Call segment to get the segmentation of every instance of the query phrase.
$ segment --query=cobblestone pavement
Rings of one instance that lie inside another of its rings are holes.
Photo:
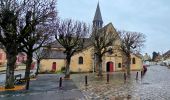
[[[132,72],[131,74],[131,78],[128,78],[126,82],[124,80],[124,73],[120,72],[118,72],[110,73],[110,79],[109,84],[107,84],[106,79],[106,74],[104,74],[103,78],[100,78],[98,77],[94,74],[76,74],[72,75],[72,77],[74,81],[80,90],[82,90],[83,93],[86,99],[91,100],[170,100],[170,69],[164,66],[160,66],[156,65],[158,66],[152,66],[148,67],[148,70],[142,79],[139,71],[139,74],[138,80],[136,80],[136,73],[138,72]],[[85,75],[89,76],[88,77],[88,86],[85,86]]]

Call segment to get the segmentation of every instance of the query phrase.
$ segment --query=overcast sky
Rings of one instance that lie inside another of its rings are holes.
[[[141,32],[145,34],[147,39],[144,47],[142,53],[146,52],[150,54],[154,51],[158,52],[163,53],[169,50],[170,50],[170,31],[167,29],[170,29],[170,0],[99,0],[100,7],[101,12],[104,23],[104,25],[108,24],[109,22],[113,22],[112,23],[116,29],[123,30]],[[65,18],[71,18],[75,20],[78,20],[83,21],[89,24],[92,24],[92,20],[93,20],[98,1],[98,0],[58,0],[57,5],[58,12],[58,16],[64,19]]]

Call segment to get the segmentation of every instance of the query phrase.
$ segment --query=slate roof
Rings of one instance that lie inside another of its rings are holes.
[[[57,40],[55,41],[52,43],[51,43],[50,47],[53,48],[63,48],[63,47]],[[91,46],[91,42],[90,38],[83,38],[84,40],[84,48],[89,47],[87,46]]]
[[[63,48],[63,47],[57,40],[52,43],[51,42],[51,46],[50,44],[51,48]]]
[[[85,38],[84,41],[84,48],[86,48],[92,45],[91,39],[89,38]]]
[[[103,22],[101,14],[100,9],[99,3],[98,3],[95,14],[93,21],[102,21]]]
[[[45,55],[43,59],[65,59],[66,57],[66,55],[62,52],[64,51],[58,50],[50,50],[44,49],[44,51],[42,51],[46,54]]]

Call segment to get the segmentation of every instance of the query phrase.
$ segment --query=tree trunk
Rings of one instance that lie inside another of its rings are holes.
[[[72,57],[68,56],[66,58],[66,63],[65,74],[65,78],[70,78],[70,64],[71,58]]]
[[[8,89],[14,88],[14,71],[16,60],[16,54],[14,53],[9,53],[7,50],[7,63],[6,76],[5,88]]]
[[[102,58],[99,57],[98,61],[98,65],[99,71],[98,72],[98,76],[103,76],[102,73]]]
[[[36,73],[36,77],[39,73],[40,64],[40,60],[37,60],[37,67],[35,75]]]
[[[30,89],[29,88],[30,76],[30,72],[32,61],[32,55],[33,57],[32,53],[28,54],[27,55],[26,67],[25,76],[26,81],[27,79],[26,86],[26,90]]]
[[[130,77],[131,71],[130,64],[131,66],[131,58],[130,53],[127,57],[127,76]]]

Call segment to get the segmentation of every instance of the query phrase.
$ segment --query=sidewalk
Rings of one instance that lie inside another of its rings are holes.
[[[80,100],[78,99],[84,100],[85,98],[79,89],[77,88],[72,80],[63,80],[63,84],[61,90],[59,87],[59,78],[62,77],[63,77],[63,75],[51,74],[43,74],[38,76],[37,80],[34,80],[30,82],[30,88],[27,92],[26,90],[20,91],[11,91],[1,92],[0,95],[0,100]]]
[[[21,70],[25,70],[26,68],[26,66],[20,65],[21,66],[16,66],[18,67],[14,70],[16,71]],[[6,73],[6,67],[0,67],[0,74],[2,74]]]
[[[6,69],[6,67],[0,67],[0,74],[3,73],[5,73]]]

